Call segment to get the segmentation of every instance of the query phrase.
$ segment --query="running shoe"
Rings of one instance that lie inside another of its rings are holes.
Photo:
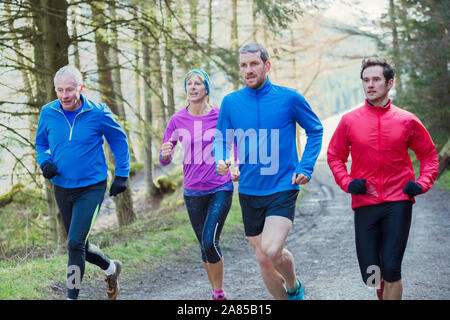
[[[294,293],[291,293],[287,292],[288,300],[305,300],[303,284],[302,286],[301,282],[297,279],[299,287]]]
[[[122,263],[121,262],[117,260],[113,260],[114,263],[116,267],[116,272],[112,275],[106,277],[107,287],[106,292],[107,290],[107,296],[108,300],[116,300],[118,294],[120,289],[118,281],[118,278],[120,274],[121,270]]]
[[[383,300],[384,283],[384,282],[385,281],[381,280],[378,287],[377,286],[376,292],[379,300]]]
[[[215,293],[213,289],[212,295],[212,299],[215,300],[227,300],[226,296],[225,291],[222,290],[221,292],[217,292]]]

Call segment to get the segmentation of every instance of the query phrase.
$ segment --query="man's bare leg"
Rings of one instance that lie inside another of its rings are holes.
[[[284,285],[285,281],[283,277],[274,267],[271,262],[264,254],[261,250],[261,234],[253,237],[248,237],[248,239],[253,248],[254,252],[255,252],[257,261],[260,267],[262,277],[267,288],[269,292],[275,299],[280,300],[287,299],[286,292]]]
[[[276,270],[282,275],[286,282],[286,286],[290,288],[294,287],[296,283],[295,268],[294,259],[291,253],[286,249],[284,247],[286,239],[292,227],[292,221],[287,218],[279,216],[268,216],[266,219],[262,235],[261,246],[262,250],[272,263]]]
[[[288,234],[292,225],[292,220],[279,216],[269,216],[266,219],[263,231],[260,235],[253,237],[247,237],[255,252],[261,271],[263,279],[270,293],[277,299],[287,299],[285,285],[291,288],[295,286],[296,277],[295,274],[294,260],[292,255],[284,246]]]

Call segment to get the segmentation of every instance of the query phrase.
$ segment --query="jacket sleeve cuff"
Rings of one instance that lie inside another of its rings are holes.
[[[306,176],[306,178],[307,176],[310,181],[311,179],[311,174],[307,173],[303,171],[299,171],[295,173],[298,175],[298,174],[302,174]]]
[[[171,163],[172,159],[171,155],[167,160],[164,160],[162,157],[161,151],[159,154],[159,161],[161,165],[165,166]]]

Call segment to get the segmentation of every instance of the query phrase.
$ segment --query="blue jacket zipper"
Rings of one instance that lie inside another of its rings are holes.
[[[83,113],[91,110],[92,108],[87,110],[83,110],[76,115],[74,119],[73,125],[70,125],[70,123],[65,114],[60,110],[52,108],[53,109],[56,111],[57,111],[63,115],[67,122],[70,128],[69,141],[71,141],[72,137],[73,129],[75,125],[76,120],[79,115]]]

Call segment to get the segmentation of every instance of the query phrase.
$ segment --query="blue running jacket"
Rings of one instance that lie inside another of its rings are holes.
[[[83,187],[97,183],[107,179],[108,169],[103,148],[103,137],[105,137],[114,156],[115,162],[115,176],[128,177],[129,171],[129,154],[127,137],[120,125],[116,122],[110,109],[104,104],[94,102],[81,95],[82,103],[81,112],[76,115],[72,127],[63,112],[59,100],[52,101],[42,107],[39,120],[35,143],[38,164],[40,165],[47,160],[51,160],[56,165],[59,175],[51,179],[54,184],[66,188],[72,188]]]
[[[231,159],[229,154],[233,140],[236,144],[240,171],[239,186],[239,192],[244,194],[262,196],[288,190],[299,189],[297,184],[292,185],[291,183],[294,172],[303,174],[311,179],[313,168],[321,149],[323,130],[321,123],[303,96],[293,89],[272,84],[267,77],[266,81],[259,89],[252,89],[247,86],[224,97],[221,105],[214,142],[214,155],[216,163],[220,160]],[[296,143],[296,122],[306,131],[307,141],[304,152],[299,163]]]

